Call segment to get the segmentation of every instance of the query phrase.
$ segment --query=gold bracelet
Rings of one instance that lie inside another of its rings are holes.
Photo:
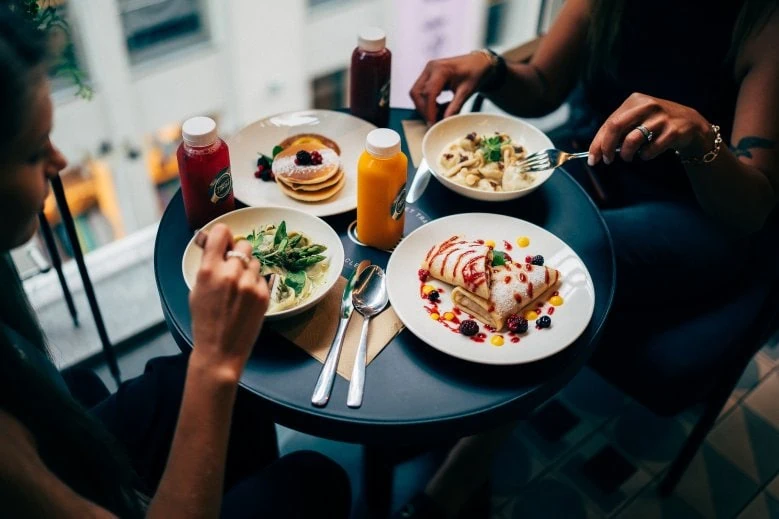
[[[711,123],[711,127],[715,134],[714,145],[713,149],[706,153],[700,158],[688,158],[684,157],[676,150],[676,154],[679,158],[682,164],[695,164],[710,163],[716,159],[720,151],[722,142],[723,142],[720,132],[720,126]]]

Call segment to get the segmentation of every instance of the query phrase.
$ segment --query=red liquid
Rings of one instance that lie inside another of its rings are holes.
[[[352,114],[370,122],[379,127],[388,127],[389,118],[391,52],[386,48],[377,52],[369,52],[358,47],[353,50],[350,73],[350,110]]]
[[[235,209],[235,203],[230,172],[230,163],[228,146],[220,138],[215,143],[206,147],[191,147],[183,143],[178,147],[177,155],[183,200],[188,221],[192,229],[197,229],[219,216]]]

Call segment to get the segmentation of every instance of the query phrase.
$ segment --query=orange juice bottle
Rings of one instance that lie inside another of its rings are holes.
[[[358,161],[357,176],[358,195],[357,200],[357,236],[362,243],[381,249],[393,249],[402,238],[405,218],[405,205],[407,170],[407,157],[401,152],[400,135],[391,129],[381,128],[372,131],[367,135],[365,149]]]

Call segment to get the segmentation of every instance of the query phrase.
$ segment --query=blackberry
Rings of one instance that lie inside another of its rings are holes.
[[[525,333],[528,329],[528,322],[526,319],[515,314],[512,315],[507,318],[507,326],[510,331],[514,333]]]
[[[273,175],[270,169],[264,169],[261,173],[260,179],[261,178],[264,182],[270,181],[273,179]]]
[[[460,333],[466,336],[472,336],[476,335],[479,331],[479,327],[476,321],[468,319],[461,322],[459,329]]]
[[[543,256],[539,255],[536,255],[531,259],[530,263],[534,265],[541,266],[545,265],[544,264],[544,260]]]
[[[257,163],[257,167],[264,167],[262,168],[270,169],[271,165],[270,161],[267,156],[262,155],[258,158]]]
[[[540,328],[549,328],[551,325],[551,318],[548,316],[542,316],[536,321],[536,325]]]
[[[435,303],[439,301],[440,297],[440,295],[438,291],[434,290],[428,294],[428,300],[431,302]]]
[[[312,158],[310,153],[304,150],[296,152],[296,158],[295,163],[302,166],[311,164],[311,160]]]

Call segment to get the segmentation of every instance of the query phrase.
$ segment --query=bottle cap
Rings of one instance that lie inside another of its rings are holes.
[[[372,155],[379,158],[388,158],[398,154],[401,150],[401,143],[399,134],[393,130],[385,128],[381,128],[370,131],[366,138],[366,150]]]
[[[358,47],[363,50],[370,52],[377,52],[383,50],[386,45],[386,36],[384,31],[377,27],[366,27],[361,30],[358,35]]]
[[[186,120],[182,126],[182,135],[184,142],[188,145],[196,147],[202,147],[212,145],[217,139],[217,130],[215,121],[208,117],[194,117]]]

